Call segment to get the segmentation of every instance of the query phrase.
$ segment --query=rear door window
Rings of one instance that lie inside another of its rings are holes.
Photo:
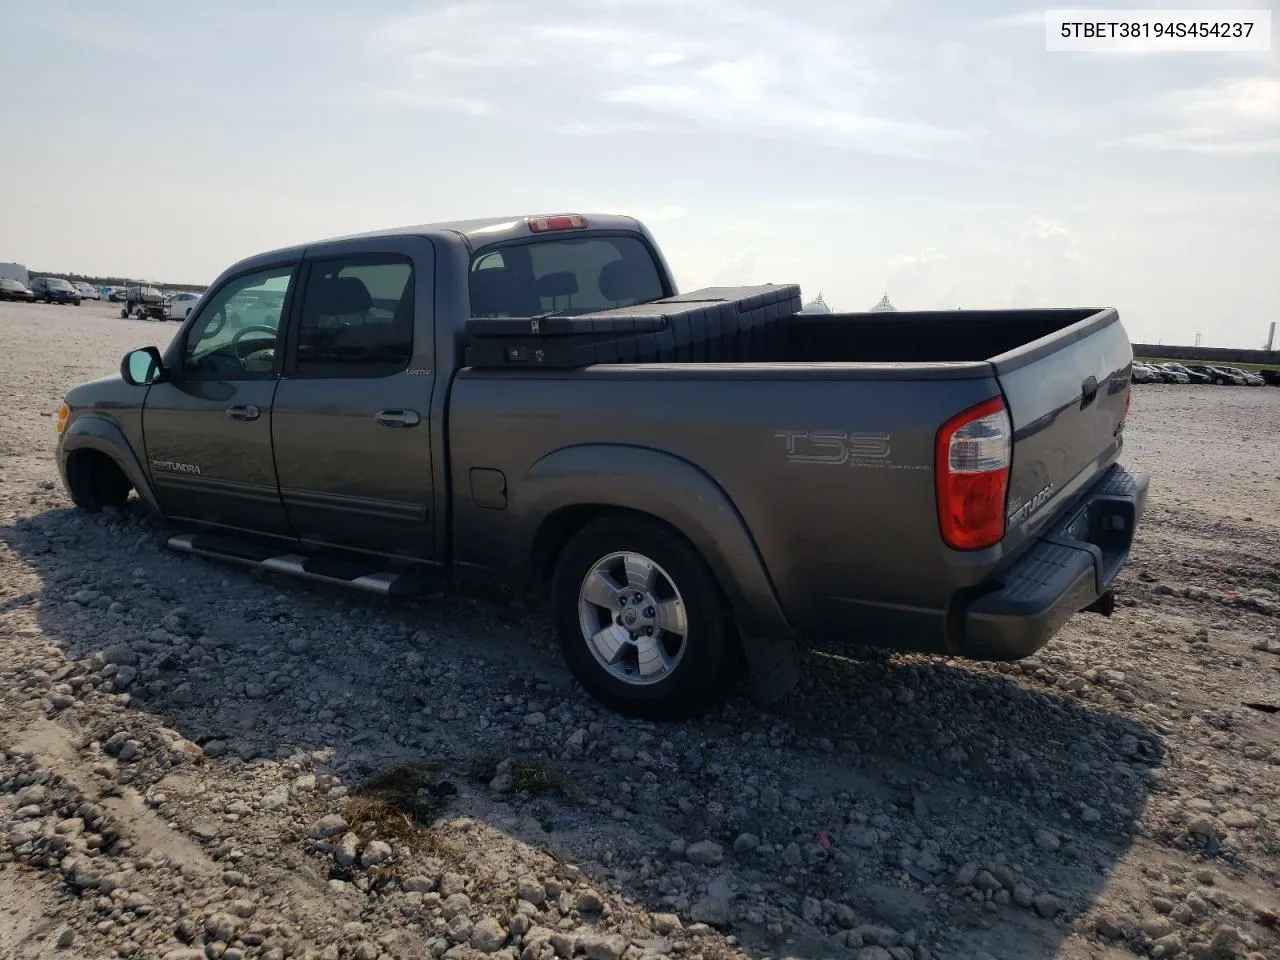
[[[383,377],[405,370],[413,354],[414,300],[413,267],[407,259],[398,256],[343,258],[313,262],[303,299],[292,373],[298,377]]]
[[[523,317],[544,314],[575,315],[652,301],[666,296],[658,267],[647,245],[634,236],[597,236],[553,239],[510,245],[478,253],[472,260],[470,276],[471,317]]]

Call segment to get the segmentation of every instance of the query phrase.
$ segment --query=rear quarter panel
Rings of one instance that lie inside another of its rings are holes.
[[[907,648],[938,649],[946,605],[954,590],[977,583],[1003,556],[1002,547],[964,555],[946,549],[939,536],[934,488],[934,441],[937,428],[953,414],[998,394],[987,364],[941,365],[920,375],[891,365],[739,366],[601,366],[584,370],[529,373],[465,370],[453,382],[448,423],[454,513],[453,552],[458,563],[503,571],[527,559],[540,516],[526,508],[521,488],[539,460],[556,451],[589,444],[625,444],[660,452],[698,467],[729,497],[750,533],[793,630],[810,637],[843,637]],[[473,502],[470,491],[471,468],[498,470],[506,477],[507,509],[491,509]]]

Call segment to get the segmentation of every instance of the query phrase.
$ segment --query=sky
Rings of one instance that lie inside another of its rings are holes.
[[[637,215],[652,228],[682,287],[793,281],[839,310],[868,310],[885,292],[899,309],[1114,305],[1134,341],[1260,347],[1280,309],[1280,70],[1275,53],[1155,54],[1046,53],[1044,7],[979,0],[469,0],[458,2],[271,0],[201,2],[0,0],[0,257],[40,269],[206,284],[234,260],[273,247],[384,227],[460,218],[559,212],[616,212]],[[1198,8],[1275,8],[1274,0],[1197,1]]]

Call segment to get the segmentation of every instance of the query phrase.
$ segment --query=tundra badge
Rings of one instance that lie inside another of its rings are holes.
[[[173,472],[198,475],[202,473],[199,466],[192,464],[162,460],[152,460],[151,463],[153,468],[160,471]]]

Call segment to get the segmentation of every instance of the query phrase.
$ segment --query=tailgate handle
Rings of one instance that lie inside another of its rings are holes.
[[[1096,398],[1098,390],[1098,381],[1094,376],[1088,376],[1082,383],[1082,392],[1080,404],[1081,409],[1088,407]]]

